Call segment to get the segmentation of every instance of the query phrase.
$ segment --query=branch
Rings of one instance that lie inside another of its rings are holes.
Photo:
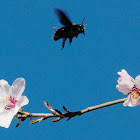
[[[64,105],[63,108],[65,112],[66,113],[63,113],[57,109],[53,109],[50,105],[48,101],[46,103],[44,100],[44,103],[48,110],[50,110],[51,113],[33,113],[25,112],[22,110],[19,111],[17,115],[14,116],[14,118],[19,119],[21,119],[17,125],[15,126],[17,127],[24,121],[28,118],[32,119],[33,118],[39,118],[39,119],[31,121],[30,123],[32,124],[43,121],[49,118],[57,118],[52,121],[53,122],[57,122],[65,118],[68,118],[67,121],[76,116],[79,116],[86,113],[99,109],[110,106],[115,105],[121,103],[123,103],[128,98],[123,98],[121,99],[112,101],[104,103],[99,105],[88,107],[85,109],[78,111],[74,112],[70,112]]]

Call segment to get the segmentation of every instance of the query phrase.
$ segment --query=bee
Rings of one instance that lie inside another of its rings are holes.
[[[80,33],[83,33],[85,36],[85,28],[83,23],[85,19],[85,16],[82,22],[82,24],[73,24],[67,16],[63,11],[59,9],[55,9],[56,15],[57,15],[59,20],[62,25],[64,25],[64,27],[62,27],[56,30],[53,36],[53,39],[56,41],[62,38],[63,38],[62,45],[62,49],[60,50],[64,49],[65,45],[65,41],[66,41],[68,37],[69,39],[69,41],[70,45],[71,45],[73,37],[76,37],[77,38]]]

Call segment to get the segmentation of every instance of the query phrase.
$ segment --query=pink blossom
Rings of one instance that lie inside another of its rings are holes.
[[[25,80],[22,78],[18,78],[13,82],[12,86],[9,85],[7,81],[3,80],[0,80],[0,126],[7,128],[9,127],[11,122],[13,118],[17,113],[21,107],[29,103],[29,101],[27,97],[25,96],[21,96],[25,88]]]
[[[121,72],[118,72],[118,76],[119,74],[120,76],[118,80],[118,85],[116,85],[116,87],[118,90],[119,91],[126,95],[128,95],[128,96],[127,100],[123,103],[124,106],[128,106],[133,107],[137,105],[140,105],[140,75],[138,75],[135,79],[135,80],[127,73],[125,69],[122,69]]]

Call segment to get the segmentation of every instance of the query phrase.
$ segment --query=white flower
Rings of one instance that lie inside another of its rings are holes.
[[[18,78],[13,82],[12,86],[9,85],[7,81],[4,80],[0,80],[0,126],[7,128],[9,127],[11,122],[13,118],[17,113],[21,107],[28,104],[29,102],[28,98],[25,96],[21,96],[25,88],[25,80],[22,78]]]
[[[119,71],[118,73],[120,76],[118,80],[118,85],[116,85],[116,88],[121,92],[126,95],[128,95],[128,97],[126,101],[125,101],[123,105],[126,106],[135,107],[133,106],[140,105],[140,75],[138,75],[135,79],[135,80],[125,71],[127,70],[122,69],[120,73]]]

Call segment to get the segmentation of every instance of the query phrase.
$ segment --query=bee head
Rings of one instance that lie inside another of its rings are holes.
[[[85,29],[84,25],[78,25],[79,33],[83,33],[85,36]]]
[[[85,29],[84,25],[87,25],[82,23],[84,22],[84,21],[86,17],[86,15],[83,20],[81,25],[80,26],[80,33],[83,33],[85,36]]]

